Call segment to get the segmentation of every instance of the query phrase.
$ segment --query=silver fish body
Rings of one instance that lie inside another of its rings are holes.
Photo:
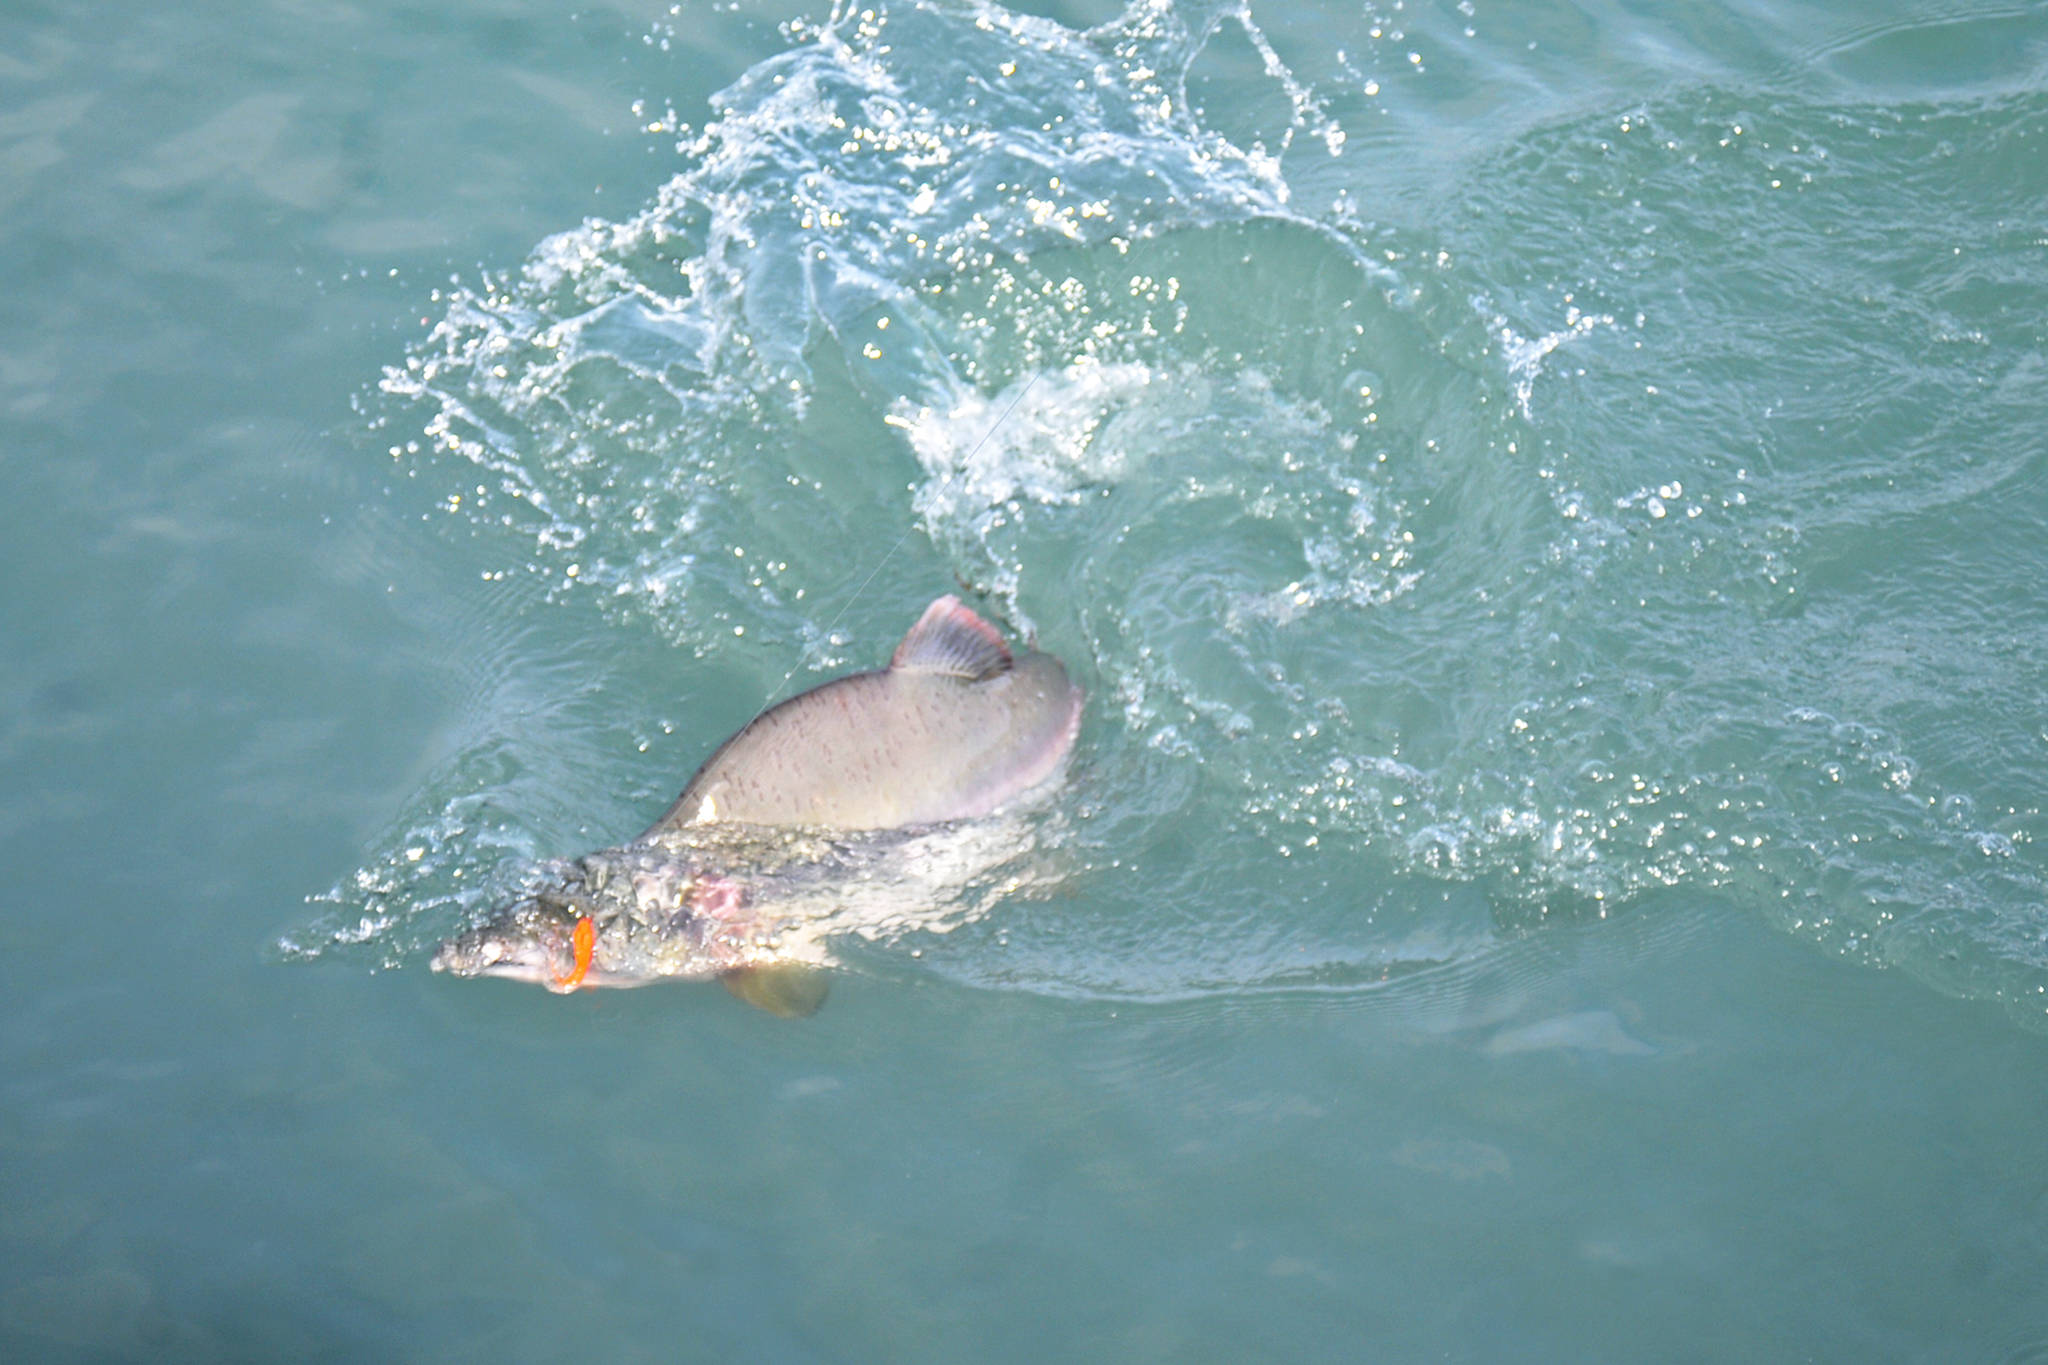
[[[651,833],[632,843],[548,866],[540,889],[439,948],[432,966],[459,975],[496,975],[566,990],[582,986],[633,986],[663,979],[705,979],[802,955],[792,932],[829,915],[836,887],[884,872],[898,841],[863,835],[836,839],[826,831],[723,824]],[[594,934],[589,961],[579,975],[573,940],[576,923],[590,919]]]
[[[548,867],[541,889],[439,947],[434,970],[532,981],[559,990],[721,976],[742,995],[785,1013],[774,1000],[751,993],[767,969],[828,961],[824,943],[834,932],[868,932],[892,919],[916,918],[1019,851],[1025,826],[1002,816],[1052,784],[1063,770],[1078,731],[1082,696],[1057,659],[1034,651],[1014,659],[995,630],[951,596],[932,603],[884,669],[833,680],[764,712],[711,755],[663,817],[632,843]]]

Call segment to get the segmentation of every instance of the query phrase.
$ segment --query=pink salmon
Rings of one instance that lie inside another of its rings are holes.
[[[543,888],[440,946],[433,970],[533,981],[562,993],[590,986],[633,986],[663,979],[721,978],[743,999],[783,1014],[809,1014],[823,998],[821,935],[897,912],[905,902],[944,897],[1017,852],[1018,823],[1001,818],[1052,788],[1062,774],[1078,733],[1083,695],[1057,658],[1034,650],[1014,657],[997,630],[951,595],[934,600],[903,640],[886,668],[836,679],[765,710],[710,756],[664,815],[630,844],[551,865]]]

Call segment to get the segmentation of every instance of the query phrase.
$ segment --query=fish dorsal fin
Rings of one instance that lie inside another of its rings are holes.
[[[1012,656],[998,631],[952,595],[936,599],[901,641],[890,663],[891,670],[954,676],[971,681],[982,681],[1007,671],[1012,665]]]

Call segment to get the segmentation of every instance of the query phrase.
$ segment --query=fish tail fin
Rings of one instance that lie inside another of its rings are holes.
[[[891,661],[891,669],[956,676],[971,681],[982,681],[1009,670],[1014,660],[999,631],[951,594],[934,600],[899,645]]]

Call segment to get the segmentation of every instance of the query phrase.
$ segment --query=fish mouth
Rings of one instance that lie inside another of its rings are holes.
[[[442,942],[428,964],[433,971],[464,977],[493,976],[538,983],[560,992],[582,985],[610,984],[596,978],[610,974],[590,971],[586,954],[583,971],[577,971],[574,908],[547,897],[537,897],[514,904],[489,920]]]
[[[468,978],[492,977],[542,986],[554,994],[569,994],[592,988],[632,988],[648,984],[656,978],[630,975],[593,968],[589,969],[573,984],[568,984],[556,967],[525,961],[504,961],[483,965],[471,965],[451,956],[446,945],[430,961],[431,970]]]
[[[559,995],[586,988],[630,988],[661,978],[659,967],[634,948],[634,931],[629,921],[578,877],[567,885],[543,889],[503,907],[484,920],[439,943],[428,963],[432,971],[465,978],[492,977],[540,985]]]
[[[464,977],[489,976],[541,980],[551,973],[531,952],[521,951],[522,945],[495,932],[496,926],[486,925],[444,941],[436,950],[429,964],[432,971]]]
[[[647,984],[654,979],[591,966],[571,984],[560,954],[547,959],[526,955],[505,956],[490,960],[462,943],[466,935],[445,942],[436,950],[429,964],[431,971],[467,978],[492,977],[540,985],[557,994],[567,994],[590,988],[630,988]]]

